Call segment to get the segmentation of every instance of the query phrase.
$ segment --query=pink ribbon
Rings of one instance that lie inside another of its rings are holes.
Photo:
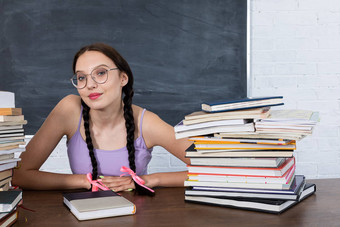
[[[141,186],[152,192],[153,192],[155,191],[150,188],[144,185],[145,183],[145,181],[141,178],[138,176],[137,176],[135,172],[129,168],[124,166],[122,166],[120,170],[121,172],[125,172],[129,174],[136,183]],[[124,173],[119,176],[121,176],[125,175],[125,173]]]
[[[99,181],[97,180],[92,180],[92,175],[93,174],[89,173],[87,175],[88,182],[89,181],[92,186],[92,192],[97,191],[98,191],[98,188],[104,191],[109,190],[111,190]]]

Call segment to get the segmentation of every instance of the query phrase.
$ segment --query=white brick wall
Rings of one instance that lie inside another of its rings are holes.
[[[332,0],[251,0],[251,47],[250,51],[251,61],[251,79],[253,85],[250,92],[251,96],[274,95],[283,95],[285,99],[285,108],[309,109],[320,112],[321,119],[312,136],[298,142],[296,154],[297,160],[297,173],[305,174],[307,178],[319,178],[340,177],[340,140],[339,136],[340,130],[340,57],[340,1]]]
[[[320,112],[321,120],[313,135],[297,143],[297,173],[303,174],[308,178],[319,178],[340,177],[340,66],[340,1],[336,0],[250,0],[250,30],[251,47],[250,52],[250,96],[277,95],[283,95],[285,99],[285,108],[291,108],[308,109]],[[149,172],[176,170],[182,170],[186,168],[183,164],[160,147],[156,147],[149,168]],[[66,153],[65,139],[63,139],[51,156],[42,167],[42,170],[66,173],[70,171]]]

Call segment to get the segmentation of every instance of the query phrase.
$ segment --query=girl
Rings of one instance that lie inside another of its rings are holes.
[[[121,166],[127,166],[145,181],[145,185],[149,187],[162,186],[183,186],[186,178],[186,172],[174,172],[147,174],[147,166],[151,158],[152,147],[161,146],[189,165],[189,161],[185,156],[185,150],[191,143],[186,139],[176,140],[173,127],[161,120],[157,115],[138,106],[132,104],[133,90],[133,76],[128,64],[114,48],[101,43],[96,43],[80,49],[74,58],[73,65],[74,75],[71,80],[73,84],[78,90],[79,96],[70,95],[62,99],[52,111],[38,131],[26,147],[26,152],[22,153],[19,167],[14,172],[12,184],[22,188],[48,190],[53,189],[73,189],[80,188],[91,189],[91,182],[86,178],[86,173],[92,173],[92,179],[103,178],[99,181],[109,188],[115,191],[120,191],[136,187],[130,175],[121,177]],[[59,174],[39,171],[40,168],[65,134],[67,138],[67,147],[70,164],[73,174]]]

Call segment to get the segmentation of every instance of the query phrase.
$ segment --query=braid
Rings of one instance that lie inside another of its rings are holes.
[[[125,123],[127,134],[127,142],[126,146],[128,151],[128,157],[130,168],[136,173],[135,157],[134,136],[135,126],[132,107],[132,99],[134,92],[132,88],[132,86],[124,86],[123,91],[125,95],[123,99],[124,105],[124,113]]]
[[[90,116],[89,112],[90,108],[85,104],[83,100],[81,100],[81,103],[83,107],[83,112],[84,126],[86,138],[86,142],[91,160],[92,166],[92,179],[96,179],[98,178],[97,161],[94,154],[93,147],[90,130],[89,126]]]

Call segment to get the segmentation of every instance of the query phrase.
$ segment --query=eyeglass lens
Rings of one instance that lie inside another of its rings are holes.
[[[90,75],[91,75],[92,79],[97,83],[105,83],[107,79],[108,71],[107,69],[103,68],[97,68],[93,70]],[[72,81],[75,86],[79,88],[82,88],[86,86],[87,80],[87,74],[86,74],[79,72],[73,76]]]

